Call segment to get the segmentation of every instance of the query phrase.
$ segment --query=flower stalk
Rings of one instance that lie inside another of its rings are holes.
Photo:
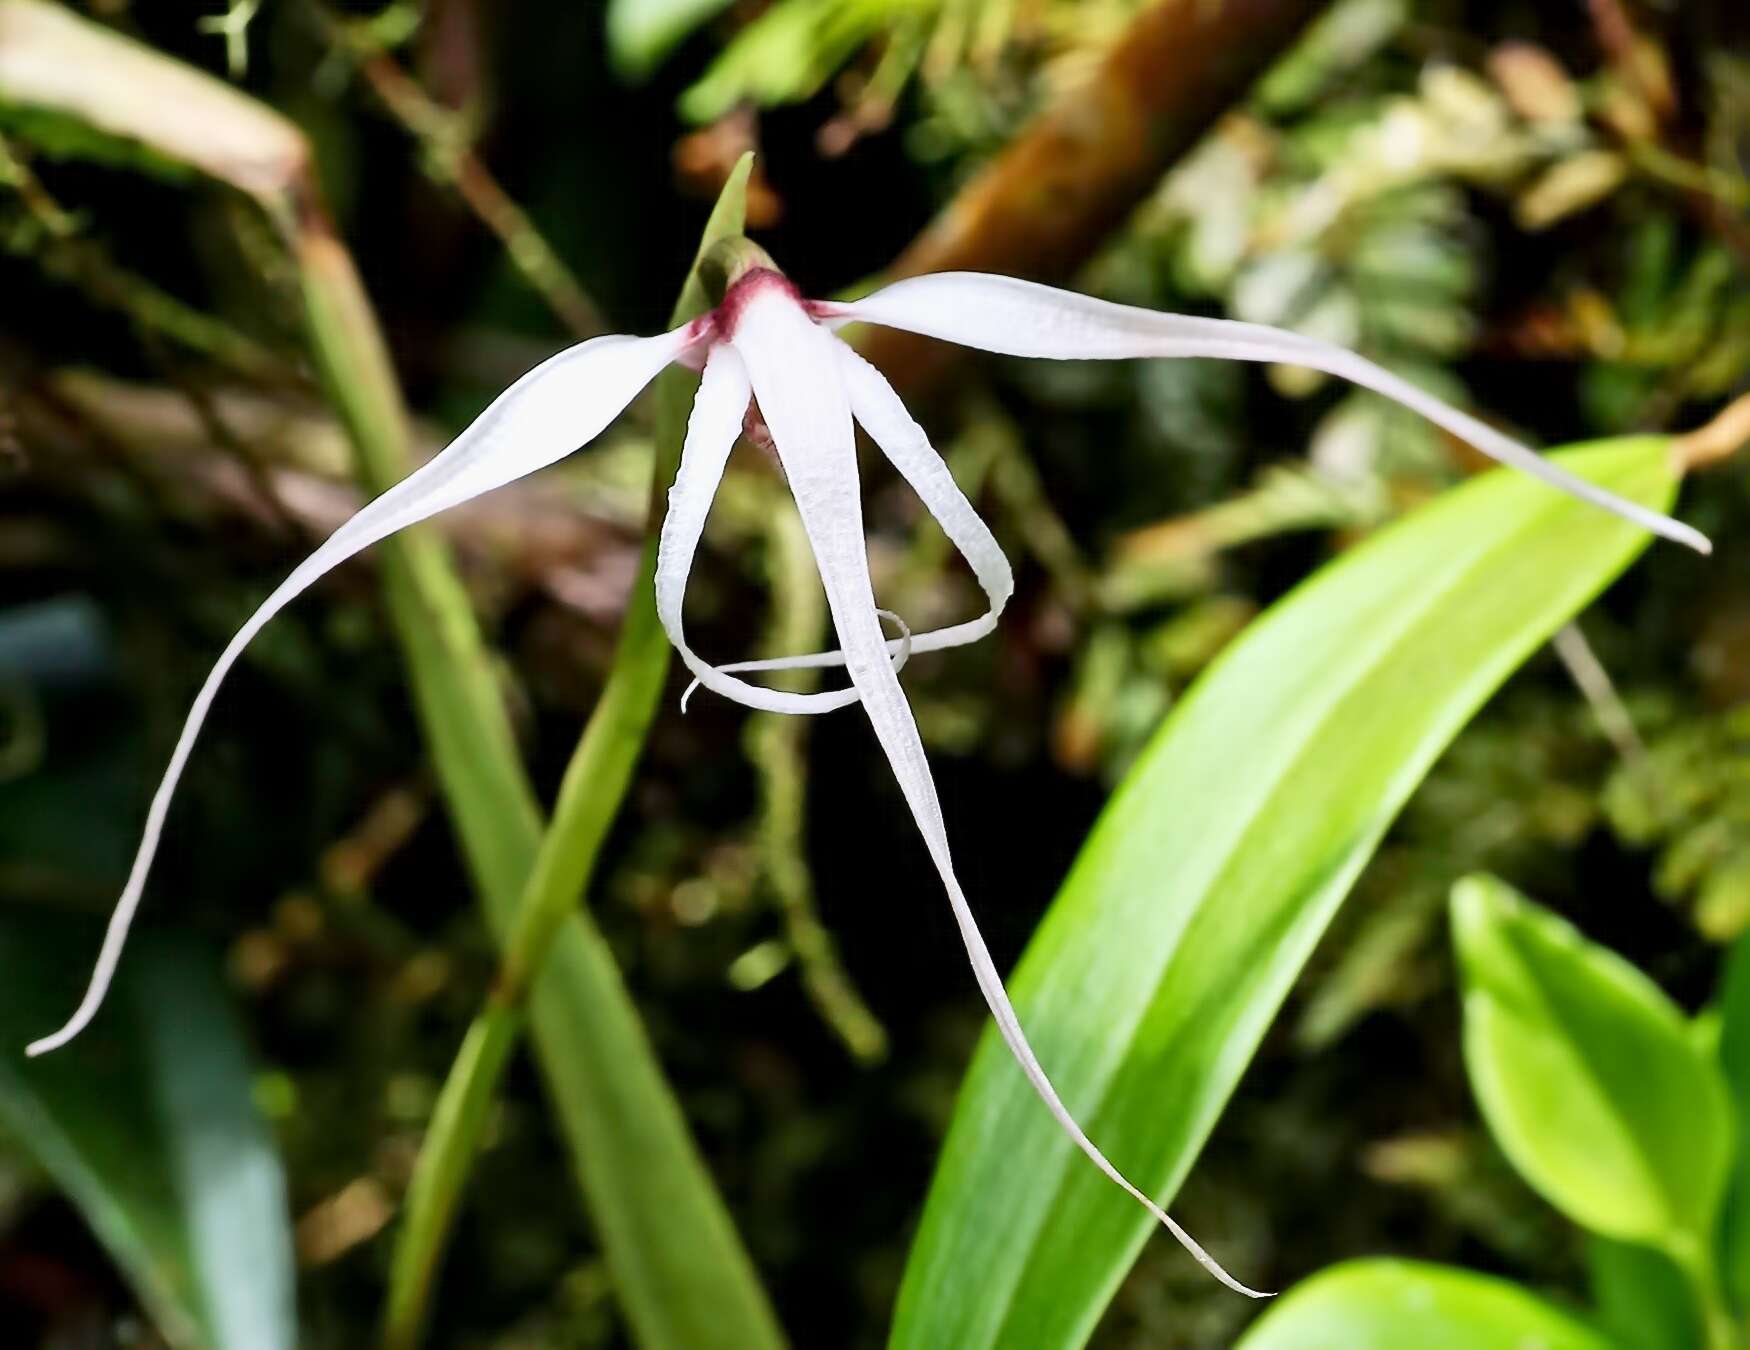
[[[624,798],[657,708],[670,663],[669,645],[655,614],[653,583],[664,486],[675,472],[685,414],[694,382],[685,370],[666,371],[659,390],[649,529],[607,681],[564,774],[550,822],[504,940],[500,966],[485,1004],[471,1025],[443,1086],[415,1167],[393,1256],[381,1338],[386,1350],[408,1350],[420,1340],[442,1254],[504,1070],[523,1031],[531,985],[547,965],[555,941],[586,895],[605,839]],[[705,241],[741,230],[746,179],[752,168],[749,155],[733,171],[705,233]],[[681,325],[707,309],[703,249],[675,310],[673,322]],[[748,1312],[765,1345],[782,1344],[775,1321],[762,1301]],[[621,1038],[639,1034],[635,1024],[620,1027]],[[599,1052],[604,1071],[615,1061],[604,1049]]]

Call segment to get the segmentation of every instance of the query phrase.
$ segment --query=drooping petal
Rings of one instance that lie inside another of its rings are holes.
[[[988,600],[987,613],[973,620],[909,636],[910,652],[938,651],[973,642],[992,632],[1005,605],[1013,593],[1013,576],[1006,556],[904,404],[879,372],[846,344],[834,342],[853,416],[908,482],[972,569]],[[795,656],[738,662],[716,667],[719,673],[789,670],[843,665],[843,652],[829,651]],[[903,668],[904,660],[896,657],[895,670]],[[689,687],[682,706],[694,690]],[[879,611],[897,622],[897,616]]]
[[[1564,471],[1521,444],[1348,349],[1285,330],[1237,321],[1177,315],[1117,304],[1010,277],[977,273],[950,272],[905,279],[850,304],[819,307],[827,317],[871,322],[1005,355],[1067,359],[1114,359],[1148,357],[1201,357],[1298,365],[1343,378],[1401,403],[1488,455],[1664,537],[1708,554],[1712,544],[1693,528],[1607,492]]]
[[[749,404],[751,389],[745,368],[734,347],[721,343],[710,352],[689,419],[680,465],[670,493],[659,544],[655,588],[658,617],[678,654],[695,678],[682,697],[683,712],[700,685],[735,702],[760,710],[796,714],[821,713],[853,705],[859,696],[855,688],[803,694],[766,688],[734,677],[732,672],[836,665],[829,655],[740,662],[714,668],[697,656],[685,639],[683,612],[685,588],[709,512]],[[902,630],[890,646],[896,669],[903,667],[912,649],[912,635],[897,615],[879,610]]]
[[[1014,589],[1013,574],[1005,554],[897,393],[871,364],[844,343],[834,340],[830,345],[838,357],[853,417],[910,485],[951,542],[969,564],[988,601],[987,613],[973,620],[917,635],[912,641],[915,653],[942,650],[977,640],[992,632]]]
[[[661,531],[655,577],[655,597],[659,621],[695,681],[733,701],[761,710],[789,713],[820,712],[851,705],[859,696],[854,688],[810,694],[768,689],[736,678],[704,662],[686,643],[683,618],[685,588],[709,512],[749,404],[751,388],[742,360],[733,347],[720,343],[709,354],[689,418],[680,462]]]
[[[941,809],[917,727],[889,659],[876,615],[864,539],[850,405],[835,341],[789,298],[777,293],[752,299],[740,317],[732,342],[743,357],[809,537],[850,676],[945,887],[978,984],[1005,1041],[1036,1092],[1070,1139],[1109,1177],[1141,1203],[1214,1275],[1236,1291],[1261,1297],[1226,1274],[1159,1206],[1122,1176],[1078,1126],[1041,1067],[1021,1027],[955,873]]]
[[[734,673],[785,671],[804,669],[821,669],[844,665],[843,654],[837,650],[773,658],[751,659],[710,667],[719,677]],[[914,635],[901,616],[893,611],[877,608],[876,614],[899,630],[900,637],[888,640],[887,647],[896,673],[902,671],[910,659]],[[829,705],[792,708],[791,712],[820,713],[851,705],[859,698],[854,687],[832,692]],[[693,697],[703,685],[696,676],[688,685],[680,700],[681,711],[686,713]]]
[[[250,641],[283,608],[330,570],[395,532],[555,462],[598,435],[656,375],[694,341],[689,328],[652,339],[612,336],[593,339],[553,356],[507,389],[446,449],[364,507],[340,527],[275,589],[225,647],[195,698],[149,809],[140,843],[125,886],[110,919],[86,993],[65,1027],[27,1046],[27,1055],[39,1055],[65,1044],[87,1025],[103,1001],[139,904],[178,781],[221,684]]]

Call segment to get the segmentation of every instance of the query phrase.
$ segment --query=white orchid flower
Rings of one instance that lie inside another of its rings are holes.
[[[603,336],[570,348],[524,375],[443,451],[348,520],[271,594],[226,647],[198,693],[147,815],[143,837],[81,1003],[63,1029],[27,1047],[33,1056],[63,1045],[89,1023],[105,996],[156,852],[175,787],[222,681],[249,642],[273,616],[330,570],[388,535],[560,460],[601,433],[659,372],[675,361],[703,370],[662,532],[655,586],[660,622],[698,684],[751,708],[802,714],[861,704],[891,765],[947,893],[978,984],[1005,1042],[1057,1123],[1098,1168],[1136,1199],[1223,1283],[1246,1295],[1263,1296],[1229,1276],[1160,1206],[1120,1174],[1076,1123],[1030,1047],[956,876],[944,818],[917,727],[896,674],[906,655],[967,644],[991,632],[1014,589],[1010,567],[996,542],[887,381],[830,330],[851,320],[881,325],[1007,355],[1072,359],[1203,357],[1300,365],[1337,375],[1398,401],[1495,458],[1661,535],[1705,552],[1710,544],[1695,530],[1576,478],[1516,442],[1348,350],[1294,333],[1254,324],[1147,311],[997,275],[950,273],[906,279],[851,303],[806,301],[757,246],[736,239],[714,254],[716,309],[659,337]],[[688,647],[681,622],[685,584],[730,450],[745,426],[763,425],[783,467],[813,550],[841,648],[832,652],[713,668]],[[853,427],[859,424],[905,478],[967,561],[988,598],[988,612],[965,623],[888,641],[869,579]],[[849,688],[802,695],[763,688],[740,675],[773,669],[842,665]]]

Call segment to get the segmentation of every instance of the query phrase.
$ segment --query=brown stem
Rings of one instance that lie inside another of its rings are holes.
[[[1707,424],[1678,438],[1673,447],[1679,466],[1686,472],[1709,467],[1729,459],[1750,442],[1750,393],[1739,397],[1723,409]]]

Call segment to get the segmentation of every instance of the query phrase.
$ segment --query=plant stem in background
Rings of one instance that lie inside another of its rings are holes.
[[[600,311],[521,206],[509,195],[472,149],[464,115],[437,102],[382,49],[364,26],[341,19],[315,4],[317,16],[331,40],[357,62],[357,68],[388,112],[421,146],[420,162],[430,179],[454,190],[482,223],[500,240],[511,263],[567,328],[580,340],[606,331]]]
[[[1576,620],[1558,630],[1552,639],[1551,645],[1576,686],[1591,708],[1602,731],[1624,761],[1631,764],[1645,762],[1646,747],[1606,668],[1595,653]]]
[[[605,836],[620,808],[665,683],[671,651],[656,617],[653,580],[665,488],[675,473],[695,376],[676,369],[661,376],[649,529],[612,667],[563,779],[552,822],[504,936],[502,965],[486,1007],[477,1015],[443,1089],[415,1170],[393,1262],[382,1340],[394,1350],[416,1345],[445,1242],[504,1067],[522,1028],[524,999],[591,880]],[[659,1080],[614,1079],[611,1068],[629,1058],[654,1058],[637,1022],[618,1018],[605,1003],[590,1056],[599,1069],[590,1104],[611,1109],[588,1125],[605,1132],[604,1147],[581,1155],[598,1225],[616,1223],[627,1233],[626,1247],[654,1258],[619,1277],[638,1285],[639,1300],[662,1310],[663,1326],[637,1324],[646,1344],[752,1346],[779,1344],[782,1337],[743,1257],[711,1269],[661,1259],[667,1233],[685,1223],[714,1221],[696,1202],[675,1210],[647,1193],[661,1160],[629,1149],[668,1129],[684,1140],[684,1123]],[[720,237],[740,233],[749,156],[732,175],[706,230],[699,257]],[[672,318],[676,326],[708,308],[695,266]],[[676,1155],[668,1161],[682,1198],[691,1186]]]
[[[806,783],[805,749],[808,719],[760,711],[749,718],[745,732],[748,756],[760,778],[760,807],[756,835],[761,871],[777,902],[789,947],[798,961],[803,986],[820,1015],[859,1062],[872,1063],[885,1057],[888,1037],[840,961],[834,940],[818,914],[805,845]],[[774,658],[817,648],[826,620],[824,597],[817,580],[812,550],[793,509],[761,493],[772,611],[761,655]],[[770,684],[794,692],[810,692],[820,682],[817,669],[774,672]]]
[[[24,157],[0,135],[0,188],[15,193],[35,228],[30,231],[0,231],[0,247],[13,254],[33,256],[46,275],[80,290],[94,305],[122,312],[142,334],[161,334],[239,376],[268,383],[296,383],[296,375],[281,358],[226,322],[190,307],[150,281],[118,265],[98,242],[82,237],[80,217],[64,209],[43,186]]]
[[[775,1318],[663,1076],[609,948],[572,893],[551,938],[552,952],[532,991],[529,1013],[547,1087],[634,1337],[645,1346],[756,1347],[779,1343]],[[280,228],[296,263],[313,356],[356,450],[359,480],[374,494],[398,480],[411,466],[408,422],[391,361],[350,256],[333,232],[315,182],[309,145],[289,121],[220,82],[44,0],[0,0],[0,103],[58,114],[205,172],[255,198]],[[438,536],[416,527],[378,545],[390,614],[403,645],[421,723],[448,807],[491,927],[508,946],[541,843],[542,823],[467,595]],[[487,1065],[494,1046],[474,1044],[470,1053]],[[692,286],[683,303],[701,303]]]

